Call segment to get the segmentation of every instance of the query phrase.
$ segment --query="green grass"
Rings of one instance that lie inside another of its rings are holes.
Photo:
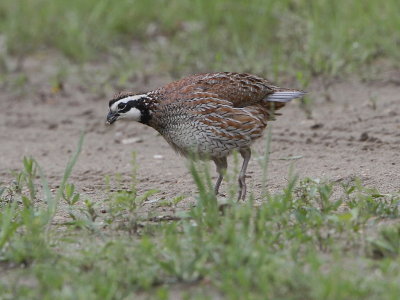
[[[228,70],[247,71],[260,74],[267,74],[272,79],[285,75],[307,77],[318,75],[338,75],[351,72],[362,73],[367,65],[382,58],[398,66],[399,54],[398,48],[400,41],[397,28],[400,28],[400,3],[396,0],[387,0],[382,3],[372,0],[306,1],[284,0],[256,0],[252,1],[204,0],[189,1],[179,0],[162,1],[142,0],[123,0],[116,2],[108,0],[75,0],[69,1],[51,0],[3,0],[0,4],[0,30],[6,39],[7,52],[18,56],[35,53],[47,48],[56,49],[76,61],[100,60],[108,53],[114,54],[121,47],[131,59],[140,61],[149,55],[152,63],[157,65],[157,71],[166,71],[175,76],[195,71]],[[140,45],[140,51],[132,53],[128,50],[133,45]]]
[[[118,189],[119,179],[107,181],[104,203],[96,203],[88,199],[83,199],[68,180],[82,145],[82,138],[76,152],[68,164],[59,190],[51,193],[45,175],[35,160],[26,158],[21,172],[15,173],[15,183],[0,188],[0,299],[124,299],[139,296],[152,299],[167,299],[179,293],[186,299],[201,299],[219,296],[230,299],[398,299],[400,294],[400,194],[381,194],[377,190],[364,187],[358,180],[347,184],[331,183],[307,178],[300,180],[292,175],[286,188],[275,194],[266,193],[260,205],[255,205],[252,197],[246,202],[237,204],[233,199],[223,210],[217,205],[206,166],[192,163],[190,169],[199,191],[196,206],[186,211],[171,210],[168,218],[159,218],[150,212],[143,213],[144,201],[154,190],[140,196],[136,189],[136,165],[133,158],[131,186],[127,191]],[[59,214],[62,207],[68,212],[67,216],[55,222],[53,216]],[[106,205],[106,215],[100,213],[100,205]],[[171,199],[170,206],[176,205],[181,199]]]

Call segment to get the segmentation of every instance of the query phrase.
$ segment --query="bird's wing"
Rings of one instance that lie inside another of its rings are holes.
[[[219,73],[208,73],[192,75],[177,81],[168,84],[154,91],[164,104],[177,103],[182,101],[186,102],[190,106],[189,102],[198,101],[202,101],[206,102],[209,100],[234,107],[238,108],[256,105],[260,105],[267,109],[274,111],[280,109],[288,102],[305,94],[303,91],[291,89],[282,88],[272,85],[269,81],[251,74],[241,73],[217,72]]]
[[[233,107],[243,107],[259,103],[269,95],[273,94],[277,87],[273,86],[266,80],[253,75],[241,73],[235,73],[221,72],[219,73],[214,73],[196,74],[171,83],[155,91],[159,95],[164,96],[165,101],[171,102],[182,101],[186,101],[195,98],[199,95],[208,95],[213,98],[230,101]]]

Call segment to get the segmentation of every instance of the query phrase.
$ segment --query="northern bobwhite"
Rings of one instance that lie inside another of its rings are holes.
[[[215,187],[215,193],[217,194],[227,166],[227,156],[234,150],[238,150],[243,158],[243,163],[239,176],[239,191],[238,200],[245,198],[246,194],[245,174],[251,154],[250,146],[257,139],[261,137],[268,120],[274,119],[274,112],[293,99],[302,97],[306,92],[298,90],[282,88],[272,85],[269,81],[253,75],[238,73],[220,72],[192,75],[144,94],[136,95],[132,93],[121,94],[109,101],[109,112],[107,116],[107,122],[111,124],[122,118],[140,122],[152,127],[160,133],[177,152],[187,157],[193,155],[201,158],[211,159],[215,162],[217,171],[219,175]]]

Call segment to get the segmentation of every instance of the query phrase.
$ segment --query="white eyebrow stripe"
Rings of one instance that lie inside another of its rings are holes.
[[[141,95],[136,95],[128,96],[124,98],[120,99],[114,103],[112,105],[110,109],[113,111],[117,110],[117,107],[119,103],[126,103],[133,100],[137,100],[147,95],[143,94],[139,94]]]

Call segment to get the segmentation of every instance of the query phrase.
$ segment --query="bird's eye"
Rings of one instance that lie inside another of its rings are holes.
[[[120,110],[125,108],[126,105],[127,104],[122,102],[118,104],[118,109],[120,109]]]

